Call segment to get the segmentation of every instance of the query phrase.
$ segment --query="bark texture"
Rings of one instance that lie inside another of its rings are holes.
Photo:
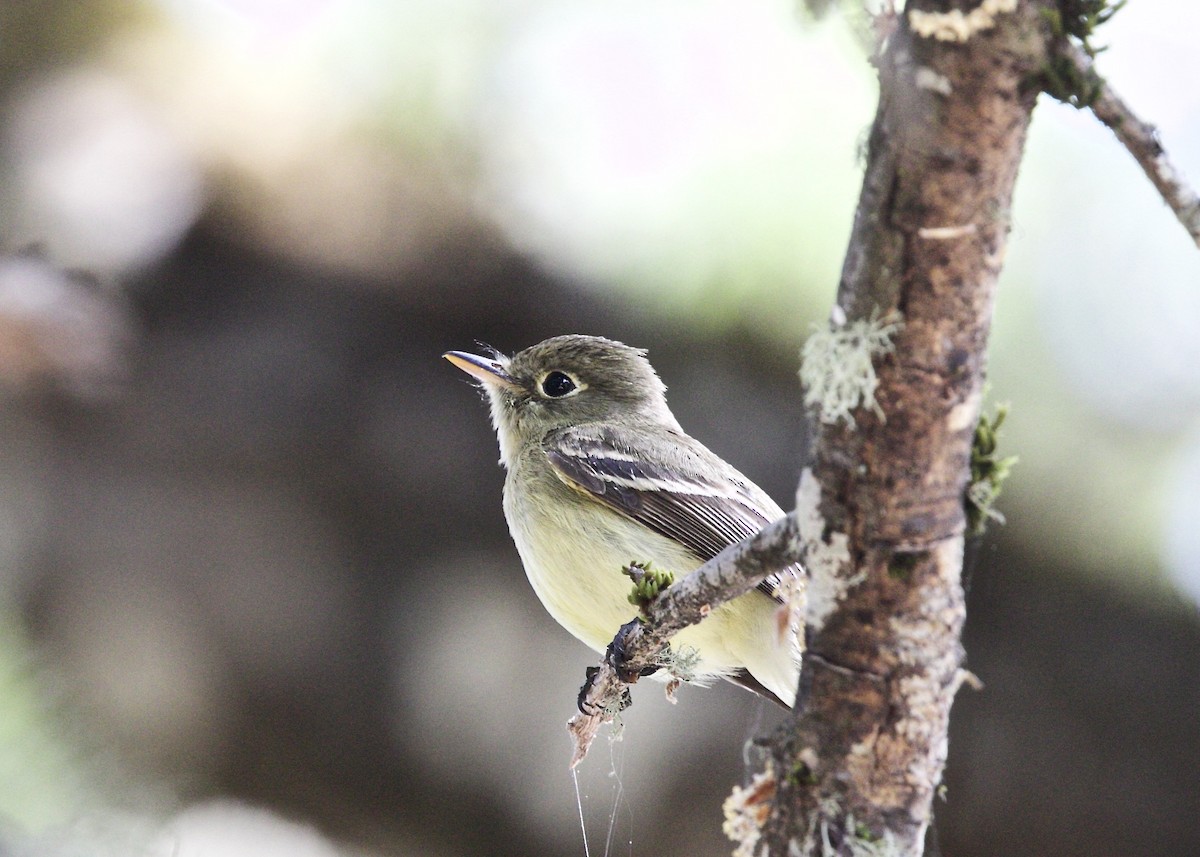
[[[744,853],[780,855],[920,855],[945,760],[950,707],[963,676],[960,637],[965,611],[960,579],[970,447],[979,412],[994,291],[1006,247],[1011,197],[1050,36],[1034,0],[986,0],[978,4],[911,0],[878,59],[882,97],[870,136],[866,175],[834,312],[835,323],[899,314],[903,320],[890,353],[876,359],[878,409],[859,407],[852,425],[844,420],[822,425],[797,503],[798,516],[821,524],[820,532],[805,532],[810,582],[809,636],[798,716],[769,748],[777,788],[758,843]]]

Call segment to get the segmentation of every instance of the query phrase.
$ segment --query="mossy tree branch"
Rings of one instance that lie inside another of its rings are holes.
[[[902,320],[889,352],[876,358],[875,407],[860,407],[851,420],[820,424],[810,471],[798,505],[816,505],[821,534],[809,550],[839,541],[842,562],[809,561],[809,647],[803,668],[803,704],[769,749],[776,786],[756,844],[743,853],[779,855],[920,855],[945,761],[950,707],[963,678],[960,634],[966,611],[960,580],[966,522],[963,497],[969,479],[972,441],[979,415],[994,292],[1006,248],[1013,188],[1052,35],[1043,12],[1049,0],[986,0],[973,4],[935,0],[910,0],[877,60],[881,83],[880,103],[870,136],[866,174],[833,318],[850,322],[893,314]]]
[[[886,319],[887,340],[870,353],[869,394],[851,402],[822,400],[848,384],[831,382],[811,403],[823,417],[792,515],[718,558],[645,604],[646,622],[625,636],[624,669],[649,665],[671,634],[702,617],[708,607],[746,591],[767,573],[796,561],[799,545],[808,571],[808,644],[795,716],[767,743],[768,768],[726,802],[726,830],[739,842],[735,854],[776,857],[916,857],[921,854],[946,758],[950,708],[965,673],[960,637],[966,611],[961,584],[967,493],[981,401],[994,295],[1007,244],[1013,189],[1037,95],[1065,80],[1088,84],[1072,91],[1125,141],[1143,164],[1166,164],[1151,127],[1137,121],[1092,71],[1090,45],[1063,21],[1095,24],[1112,14],[1100,0],[909,0],[902,15],[883,22],[884,46],[877,58],[881,84],[880,102],[870,136],[867,169],[827,340],[839,346],[854,332],[862,342]],[[583,751],[626,684],[607,660],[580,700],[598,714],[571,721]],[[1200,205],[1180,182],[1172,205],[1195,237]],[[1166,183],[1146,169],[1167,198],[1176,185]],[[805,366],[805,379],[820,375],[820,367]]]

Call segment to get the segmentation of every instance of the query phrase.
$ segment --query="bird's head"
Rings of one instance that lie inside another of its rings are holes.
[[[678,428],[666,404],[665,387],[644,355],[645,351],[603,337],[567,335],[549,339],[507,357],[494,350],[486,356],[450,351],[443,356],[479,381],[490,402],[493,421],[499,435],[502,461],[508,464],[521,445],[542,439],[549,431],[579,424],[643,419]]]

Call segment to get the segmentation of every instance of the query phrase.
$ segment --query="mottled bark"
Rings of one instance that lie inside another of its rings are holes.
[[[810,592],[833,592],[821,615],[810,614],[809,645],[797,718],[771,747],[777,790],[755,854],[764,844],[772,855],[920,854],[945,760],[950,707],[962,679],[960,633],[966,612],[960,580],[969,453],[979,410],[994,291],[1006,247],[1012,193],[1049,39],[1035,1],[969,4],[911,1],[878,60],[882,95],[870,138],[866,176],[833,316],[854,321],[898,312],[903,321],[889,354],[876,358],[878,410],[861,406],[853,420],[821,425],[811,469],[820,493],[802,491],[798,507],[815,502],[823,532],[803,534],[809,543]],[[843,548],[838,563],[814,556],[835,543]]]

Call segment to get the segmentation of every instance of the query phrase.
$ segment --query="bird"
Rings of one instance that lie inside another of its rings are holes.
[[[451,350],[442,356],[477,381],[488,401],[505,473],[503,512],[531,586],[550,615],[567,631],[595,651],[604,652],[619,628],[639,614],[629,597],[633,585],[622,570],[632,563],[668,570],[679,580],[727,547],[755,534],[786,514],[760,487],[684,431],[666,403],[666,389],[644,351],[604,337],[573,334],[553,337],[509,356],[490,348],[485,355]],[[702,685],[721,677],[790,709],[795,704],[802,648],[795,623],[782,621],[785,583],[802,573],[796,565],[765,579],[757,588],[713,609],[701,622],[683,629],[672,639],[672,651],[690,651],[690,680]]]

